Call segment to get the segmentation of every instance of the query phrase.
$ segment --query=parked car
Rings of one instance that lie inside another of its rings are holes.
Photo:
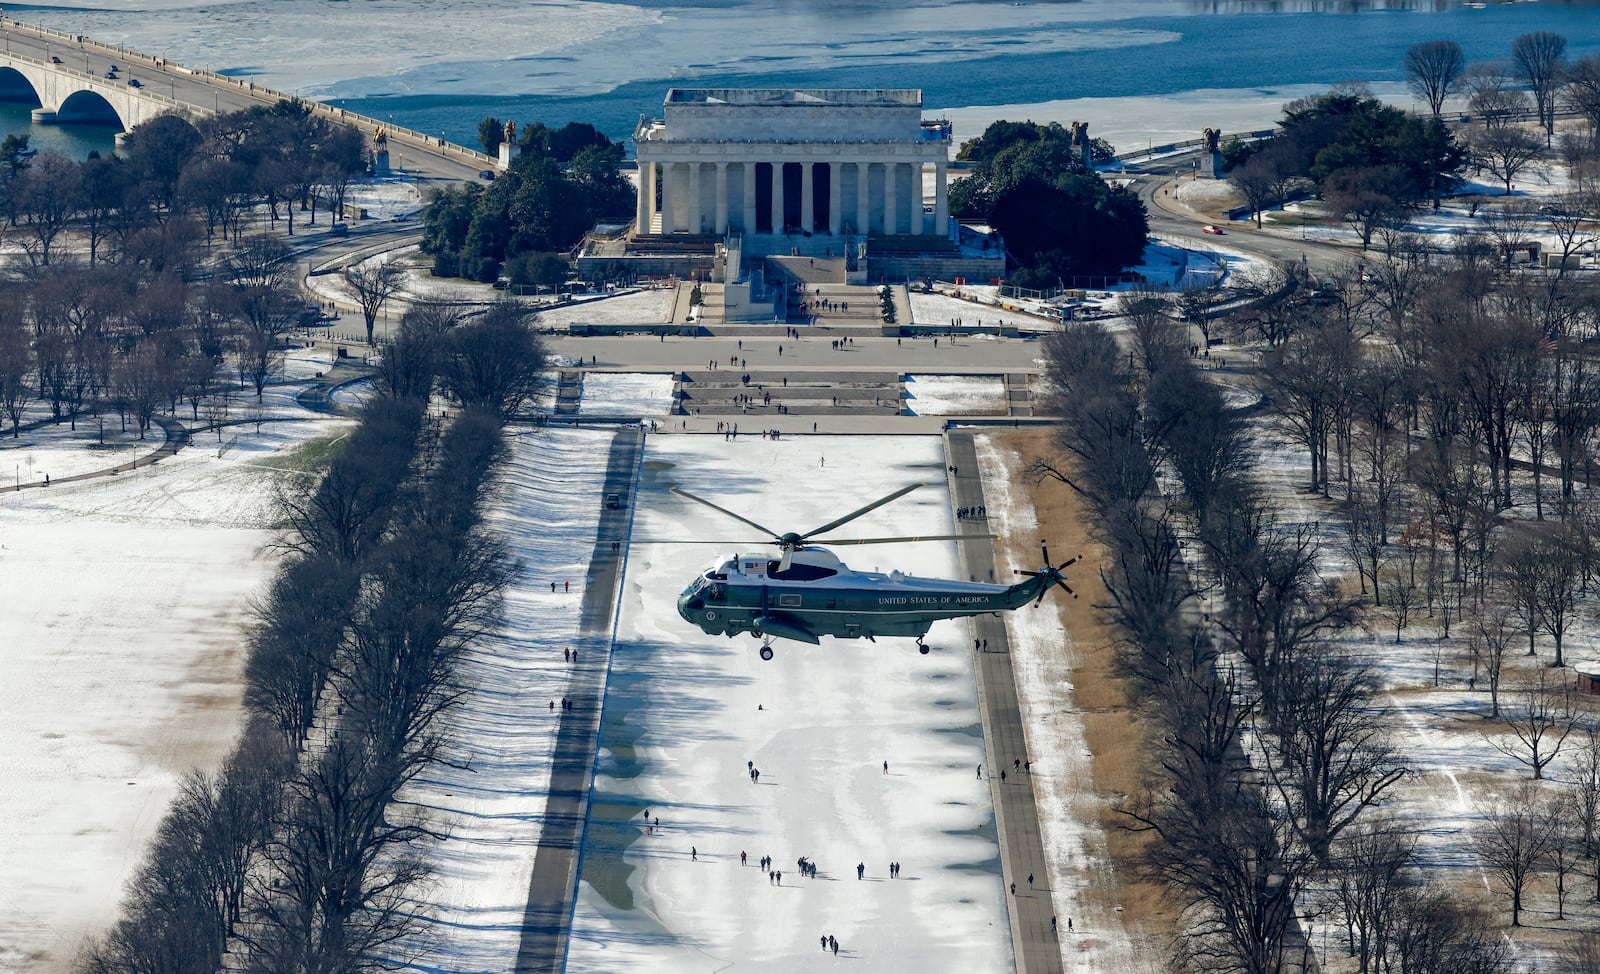
[[[1201,227],[1202,233],[1214,235],[1223,235],[1224,231],[1215,225],[1207,224]]]
[[[492,170],[487,169],[478,171],[478,177],[486,181],[494,181],[496,173]]]
[[[348,236],[349,232],[349,225],[345,223],[334,223],[329,228],[327,232],[329,236],[341,237]]]
[[[128,84],[130,87],[139,88],[143,87],[142,83],[136,78],[128,78]]]

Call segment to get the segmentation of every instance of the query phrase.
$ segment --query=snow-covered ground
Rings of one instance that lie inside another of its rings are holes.
[[[551,592],[550,581],[583,580],[595,541],[611,434],[605,431],[542,429],[513,435],[510,461],[501,469],[488,520],[523,569],[506,595],[504,624],[498,633],[473,645],[458,669],[459,679],[472,690],[449,718],[454,766],[435,765],[398,799],[421,806],[450,838],[429,850],[438,878],[426,899],[435,912],[433,930],[448,946],[417,965],[418,970],[497,974],[515,967],[534,856],[541,834],[559,717],[547,705],[563,696],[575,669],[564,660],[563,648],[577,648],[581,667],[601,658],[589,642],[578,638],[582,590]]]
[[[296,385],[274,386],[260,412],[275,422],[229,428],[220,443],[206,433],[190,449],[134,473],[0,495],[0,646],[6,671],[7,707],[0,735],[10,787],[0,788],[0,819],[7,824],[0,842],[0,970],[29,973],[66,970],[84,937],[100,932],[115,918],[124,887],[186,771],[214,766],[230,747],[239,714],[239,673],[247,597],[259,591],[276,561],[270,544],[277,523],[276,490],[287,474],[286,454],[313,437],[338,435],[348,422],[314,416],[291,404]],[[10,456],[0,447],[0,468],[9,473],[32,455],[34,475],[113,465],[128,458],[127,451],[86,453],[64,425],[48,427]],[[314,372],[316,361],[299,358],[294,371]]]
[[[1007,412],[1005,383],[1001,377],[992,375],[911,375],[904,382],[906,411],[912,415],[952,416],[1003,415]]]
[[[853,536],[935,533],[953,528],[937,438],[815,437],[784,439],[660,436],[650,440],[606,703],[600,760],[567,971],[812,970],[824,934],[838,938],[840,954],[872,971],[1007,970],[1011,949],[987,787],[972,771],[984,758],[964,626],[940,622],[928,636],[934,653],[920,657],[909,638],[868,642],[825,639],[819,648],[780,641],[774,661],[760,661],[754,639],[709,637],[677,616],[673,602],[698,569],[752,534],[729,518],[666,492],[678,483],[778,531],[810,529],[871,498],[918,479],[937,482],[840,530]],[[865,568],[915,567],[920,575],[954,573],[954,555],[944,544],[853,549],[848,560]],[[804,855],[819,865],[818,879],[800,879],[795,862]],[[765,854],[783,874],[781,887],[754,865]],[[657,834],[646,834],[641,812],[662,820]],[[725,547],[679,543],[695,539],[731,539]],[[904,867],[898,880],[887,877],[894,860]],[[762,772],[752,783],[747,762]]]
[[[650,417],[666,415],[670,412],[672,404],[673,375],[669,373],[618,373],[584,372],[579,415],[600,416],[629,416]]]
[[[594,299],[582,299],[572,304],[553,307],[540,313],[539,322],[545,326],[567,326],[573,324],[605,324],[609,325],[660,324],[671,320],[675,289],[669,287],[627,291],[613,296]]]

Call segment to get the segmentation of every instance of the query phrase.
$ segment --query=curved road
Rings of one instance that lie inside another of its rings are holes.
[[[1208,220],[1180,204],[1168,191],[1177,186],[1182,178],[1194,174],[1198,151],[1141,162],[1130,166],[1125,174],[1133,179],[1131,186],[1145,204],[1152,234],[1199,250],[1213,250],[1220,243],[1253,256],[1277,262],[1292,263],[1304,260],[1313,272],[1327,272],[1350,261],[1358,252],[1342,246],[1315,240],[1301,240],[1258,230],[1248,221],[1230,221],[1226,227],[1226,236],[1220,241],[1201,232],[1200,227]]]

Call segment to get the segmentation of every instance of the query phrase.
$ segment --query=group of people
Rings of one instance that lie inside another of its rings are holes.
[[[959,520],[978,519],[982,519],[986,518],[986,507],[982,505],[974,507],[962,507],[958,509],[957,515]]]
[[[831,935],[823,935],[821,939],[822,948],[825,952],[831,949],[832,953],[837,956],[839,949],[838,941]]]
[[[575,702],[568,697],[562,697],[560,701],[562,712],[573,711]],[[549,708],[553,713],[556,707],[556,702],[552,700],[549,706]]]

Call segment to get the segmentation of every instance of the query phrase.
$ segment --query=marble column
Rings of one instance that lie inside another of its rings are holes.
[[[924,165],[920,161],[909,165],[908,169],[911,177],[910,196],[909,230],[911,234],[918,235],[924,233],[923,186]]]
[[[866,236],[870,230],[869,186],[870,163],[866,161],[856,161],[857,179],[857,199],[856,228],[858,235]]]
[[[808,161],[801,163],[801,193],[800,228],[802,232],[812,231],[814,227],[814,164]]]
[[[896,205],[896,188],[895,184],[896,172],[899,167],[899,163],[889,162],[884,164],[883,231],[884,235],[892,235],[898,232]]]
[[[771,211],[772,233],[780,234],[784,231],[783,220],[784,215],[783,196],[783,163],[775,160],[772,164],[771,183]]]
[[[720,236],[726,234],[728,227],[728,163],[718,161],[715,165],[715,178],[716,182],[715,199],[715,233]]]
[[[941,159],[935,165],[934,233],[942,237],[948,236],[947,163]]]
[[[663,235],[670,235],[679,229],[677,218],[677,206],[681,183],[678,163],[668,161],[662,164],[661,231]]]
[[[742,164],[742,185],[743,203],[742,230],[747,234],[755,233],[757,225],[756,165],[753,161]]]
[[[829,235],[838,235],[841,229],[842,213],[842,163],[836,160],[829,163],[829,202],[828,231]]]
[[[702,168],[700,163],[688,163],[686,166],[688,175],[689,187],[689,211],[687,219],[687,229],[690,234],[698,234],[704,231],[701,193],[702,175]]]
[[[650,217],[653,211],[653,198],[651,182],[649,175],[652,165],[639,160],[637,168],[636,235],[648,234],[650,230]]]

